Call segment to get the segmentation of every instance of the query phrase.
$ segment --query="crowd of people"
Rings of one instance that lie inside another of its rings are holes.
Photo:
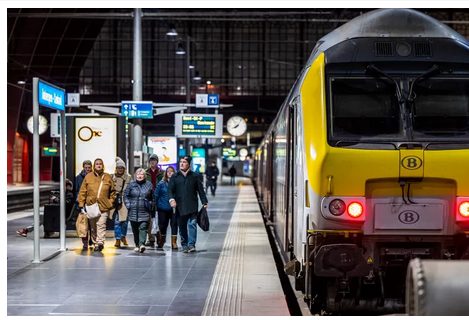
[[[76,176],[78,217],[76,221],[76,230],[83,243],[83,251],[91,247],[95,251],[102,251],[105,245],[106,225],[108,218],[114,221],[115,248],[130,245],[126,239],[129,220],[131,225],[135,246],[134,251],[143,253],[147,246],[154,247],[156,242],[157,249],[162,249],[166,242],[167,226],[171,226],[171,248],[177,250],[178,228],[180,234],[183,253],[194,252],[197,235],[198,195],[206,209],[208,202],[202,183],[202,176],[190,170],[192,158],[188,156],[182,157],[180,161],[180,169],[177,173],[173,167],[169,167],[164,171],[158,167],[158,157],[155,153],[149,157],[149,169],[140,168],[136,170],[133,179],[127,171],[125,163],[121,158],[117,157],[115,173],[111,174],[106,173],[103,160],[99,158],[92,163],[88,160],[83,162],[83,170]],[[100,214],[96,217],[90,217],[89,212],[94,211],[93,205],[98,207]],[[154,220],[156,225],[151,224]]]
[[[178,250],[178,230],[180,238],[183,253],[196,252],[197,231],[198,199],[199,197],[203,207],[207,209],[208,201],[203,184],[203,176],[191,170],[192,157],[187,155],[180,158],[178,172],[173,167],[169,167],[164,171],[158,167],[158,157],[155,153],[149,157],[149,166],[146,170],[142,168],[137,169],[133,177],[127,171],[125,162],[120,158],[116,158],[115,172],[111,174],[106,173],[104,163],[101,158],[95,159],[93,163],[89,160],[82,161],[83,170],[75,177],[76,197],[73,193],[73,183],[67,179],[67,210],[72,207],[77,211],[76,222],[77,235],[82,239],[83,250],[102,251],[105,247],[107,219],[113,220],[115,241],[114,247],[119,248],[130,245],[126,239],[129,220],[134,239],[134,251],[143,253],[147,247],[162,249],[165,244],[168,227],[171,227],[171,249]],[[217,181],[220,172],[213,161],[205,173],[207,186],[210,186],[211,195],[215,196]],[[25,236],[34,229],[32,225],[16,232]]]

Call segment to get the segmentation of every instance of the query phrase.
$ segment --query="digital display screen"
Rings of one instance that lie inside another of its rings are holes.
[[[216,118],[213,116],[192,116],[188,115],[182,117],[182,134],[185,135],[216,135]]]
[[[223,115],[219,114],[175,114],[175,137],[181,138],[221,138],[223,134]]]

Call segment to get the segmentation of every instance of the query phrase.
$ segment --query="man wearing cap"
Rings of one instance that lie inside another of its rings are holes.
[[[178,212],[177,216],[181,239],[181,243],[184,253],[197,251],[195,247],[197,236],[197,225],[198,203],[197,193],[198,194],[204,207],[207,207],[208,201],[202,183],[202,176],[190,170],[190,165],[193,158],[187,155],[180,159],[179,165],[180,170],[172,176],[170,182],[168,190],[169,201],[172,208],[176,208]]]
[[[150,167],[146,171],[146,180],[152,183],[153,187],[153,194],[158,184],[163,178],[164,173],[163,170],[160,170],[157,165],[159,161],[157,154],[152,154],[149,159]],[[155,235],[151,234],[152,224],[152,220],[151,218],[148,224],[148,240],[145,245],[153,247],[155,244]],[[158,241],[160,235],[158,230],[157,237]],[[152,218],[155,216],[155,212],[152,212]]]

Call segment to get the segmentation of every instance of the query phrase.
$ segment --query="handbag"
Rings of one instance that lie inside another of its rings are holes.
[[[209,219],[207,211],[205,207],[202,207],[202,208],[197,216],[197,223],[202,230],[205,231],[209,231],[210,223],[209,224]]]
[[[99,217],[101,214],[101,212],[99,208],[98,201],[97,201],[94,204],[90,205],[89,206],[85,204],[85,208],[87,216],[89,219],[93,219]],[[103,182],[104,176],[104,174],[103,174],[100,185],[98,191],[97,199],[98,200]]]

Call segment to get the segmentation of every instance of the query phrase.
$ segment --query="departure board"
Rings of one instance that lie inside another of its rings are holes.
[[[210,135],[215,136],[216,132],[216,116],[192,116],[188,115],[186,116],[182,115],[182,135]]]
[[[219,114],[175,114],[175,136],[177,137],[192,138],[221,138],[223,134],[223,115]]]

